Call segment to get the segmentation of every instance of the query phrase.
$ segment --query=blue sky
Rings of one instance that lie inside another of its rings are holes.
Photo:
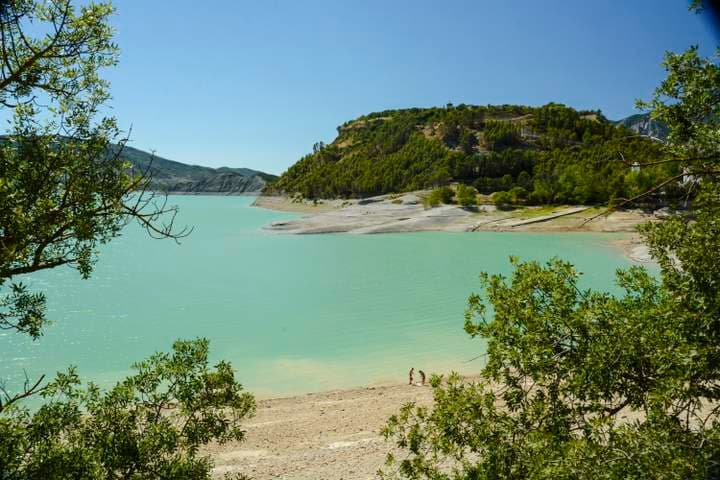
[[[112,82],[113,112],[123,129],[132,126],[132,147],[155,151],[160,156],[192,164],[248,167],[279,174],[320,141],[331,142],[337,125],[365,113],[392,108],[454,104],[494,104],[509,103],[541,105],[554,100],[577,108],[600,109],[612,120],[634,113],[634,99],[647,98],[665,75],[660,65],[664,50],[680,51],[698,42],[707,55],[718,41],[704,17],[689,13],[683,0],[584,1],[566,0],[431,1],[427,0],[305,0],[301,1],[187,0],[115,0],[117,41],[122,51],[119,65],[104,75]]]

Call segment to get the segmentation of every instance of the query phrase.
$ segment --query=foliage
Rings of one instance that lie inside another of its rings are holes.
[[[438,187],[432,190],[428,196],[423,199],[423,202],[426,207],[436,207],[442,204],[448,204],[452,203],[453,195],[453,190],[446,186],[441,186],[443,187]]]
[[[609,121],[598,111],[579,112],[558,103],[537,108],[518,106],[468,106],[384,111],[361,117],[340,127],[335,142],[317,148],[288,169],[267,192],[299,193],[308,198],[331,197],[359,197],[428,188],[458,182],[467,184],[486,194],[522,186],[528,193],[526,202],[534,204],[571,203],[603,204],[632,198],[674,169],[673,165],[652,163],[662,157],[661,146]],[[648,202],[660,204],[684,198],[676,180],[665,185]],[[640,172],[627,170],[628,163],[644,164]]]
[[[517,186],[507,191],[501,191],[495,192],[492,196],[493,203],[500,209],[507,209],[512,205],[521,203],[527,200],[528,194],[526,190],[523,187]]]
[[[113,118],[96,119],[109,97],[108,85],[100,76],[101,69],[115,64],[118,56],[108,19],[113,11],[111,4],[83,2],[76,8],[71,0],[13,1],[0,3],[0,107],[12,120],[10,133],[0,139],[0,320],[0,328],[38,339],[47,323],[45,294],[31,291],[18,280],[18,276],[65,265],[76,268],[85,279],[91,274],[99,246],[118,236],[129,221],[137,221],[153,237],[178,239],[189,232],[174,228],[175,209],[145,190],[150,180],[147,170],[136,172],[122,158],[123,138],[116,144],[120,134]],[[253,411],[252,399],[235,380],[229,364],[221,362],[213,369],[208,369],[206,340],[175,343],[173,355],[158,354],[135,366],[137,373],[105,393],[92,384],[83,389],[73,368],[46,385],[43,377],[13,387],[0,380],[0,479],[103,478],[210,478],[211,461],[198,455],[198,447],[214,440],[222,442],[243,437],[238,422]],[[32,396],[45,402],[32,412],[23,403]]]
[[[45,402],[37,411],[14,407],[0,416],[0,470],[3,479],[44,479],[59,478],[92,479],[106,478],[201,479],[211,478],[212,463],[208,458],[199,456],[198,448],[213,440],[222,443],[245,438],[239,422],[254,411],[254,399],[235,381],[233,371],[229,363],[221,362],[213,369],[208,367],[208,342],[204,340],[175,342],[172,354],[159,353],[133,366],[136,372],[105,393],[92,384],[83,389],[74,368],[58,376],[41,392]]]
[[[488,359],[480,382],[473,384],[452,376],[445,386],[436,378],[434,410],[409,406],[390,419],[385,434],[407,450],[408,458],[399,462],[400,478],[706,478],[717,470],[720,451],[720,424],[717,420],[718,389],[717,287],[691,295],[697,302],[713,299],[714,305],[688,304],[672,286],[660,283],[640,267],[618,272],[617,283],[626,293],[620,296],[578,289],[579,274],[569,264],[556,260],[545,265],[514,262],[516,268],[511,279],[484,274],[482,280],[493,317],[489,316],[485,301],[475,294],[470,298],[466,326],[468,333],[486,339]],[[459,470],[453,474],[448,471],[448,462]],[[621,414],[637,420],[626,421]]]
[[[669,126],[671,134],[660,159],[649,158],[640,166],[651,168],[652,175],[637,183],[637,199],[656,194],[675,181],[693,194],[688,209],[663,222],[646,225],[640,230],[661,270],[658,279],[639,266],[616,272],[619,294],[580,289],[580,275],[571,265],[556,258],[544,265],[512,259],[514,270],[510,278],[482,273],[483,295],[470,296],[464,329],[472,336],[486,340],[487,359],[478,382],[465,382],[456,375],[432,378],[435,402],[432,409],[409,404],[390,419],[384,433],[407,455],[399,458],[390,456],[385,478],[479,479],[615,479],[640,478],[697,479],[717,478],[720,473],[720,230],[720,150],[719,146],[720,68],[716,61],[701,59],[694,48],[682,54],[668,54],[664,64],[669,73],[650,103],[654,117]],[[556,145],[581,137],[571,123],[546,122]],[[541,188],[554,196],[553,185],[540,175],[535,175],[533,195]],[[584,184],[578,176],[571,183]]]
[[[510,195],[512,203],[519,203],[527,199],[528,195],[527,191],[522,186],[516,186],[511,189],[508,193]]]
[[[459,145],[460,149],[464,154],[469,155],[473,154],[478,143],[478,140],[476,134],[470,130],[464,129],[460,135],[459,141]]]
[[[510,207],[513,203],[513,199],[512,195],[508,192],[504,191],[495,192],[492,196],[492,201],[498,208],[502,209],[506,209]]]
[[[458,144],[460,140],[462,129],[462,127],[456,123],[448,121],[441,125],[440,132],[442,140],[445,144],[454,146]]]
[[[598,204],[633,198],[650,188],[669,175],[676,175],[677,165],[656,163],[661,158],[663,147],[658,144],[651,144],[638,138],[613,141],[588,147],[582,150],[562,149],[553,150],[539,160],[534,169],[533,189],[531,197],[535,203]],[[673,199],[677,200],[683,198],[681,186],[678,182],[666,184],[651,197],[645,197],[644,201],[661,204]],[[627,159],[633,159],[633,163],[647,165],[636,170],[628,168],[627,163],[621,161],[620,153]]]
[[[113,119],[107,117],[94,124],[93,119],[109,96],[106,82],[99,77],[98,70],[116,63],[117,51],[112,42],[112,30],[106,20],[113,10],[109,4],[87,4],[76,13],[70,1],[57,0],[50,2],[10,2],[0,8],[0,26],[4,61],[0,67],[0,106],[12,110],[13,120],[11,132],[0,143],[0,288],[10,282],[9,291],[0,302],[0,328],[17,330],[37,338],[45,322],[44,295],[28,293],[27,287],[10,279],[19,275],[63,265],[72,265],[86,278],[91,272],[97,246],[116,236],[127,222],[134,219],[155,236],[182,236],[184,232],[173,231],[174,209],[156,203],[153,195],[142,192],[148,179],[127,170],[120,156],[121,150],[109,146],[119,133]],[[42,24],[52,33],[35,38],[27,31],[43,30],[38,24]],[[171,215],[164,225],[158,221],[166,212]]]
[[[455,197],[458,204],[464,207],[471,207],[477,205],[477,197],[476,199],[477,191],[473,187],[462,184],[458,184],[456,188]]]
[[[519,129],[512,122],[506,121],[489,121],[485,123],[484,138],[484,143],[489,150],[500,150],[511,147],[519,146],[521,142]]]
[[[384,123],[386,128],[372,134],[373,140],[368,140],[365,146],[352,151],[347,159],[337,146],[331,145],[314,154],[304,157],[287,171],[285,180],[281,177],[272,188],[286,189],[288,176],[294,177],[292,190],[299,192],[306,198],[341,197],[355,197],[402,191],[416,190],[446,184],[451,177],[448,168],[455,158],[462,155],[457,152],[450,151],[437,141],[428,139],[415,132],[412,127],[404,128],[400,120]],[[375,153],[368,154],[368,149]]]
[[[640,107],[652,109],[652,117],[666,123],[670,126],[668,158],[664,162],[682,166],[673,172],[679,178],[684,176],[695,178],[716,174],[718,167],[718,154],[720,143],[720,91],[716,88],[720,83],[720,69],[717,62],[720,57],[720,47],[716,52],[714,59],[700,58],[697,47],[693,47],[681,54],[668,53],[663,64],[669,74],[657,90],[654,98],[649,102],[639,102]]]

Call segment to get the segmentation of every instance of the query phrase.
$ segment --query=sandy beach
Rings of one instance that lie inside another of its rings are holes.
[[[334,391],[258,401],[256,416],[244,423],[247,433],[245,442],[210,446],[204,450],[213,457],[215,464],[214,475],[220,479],[226,474],[244,474],[256,480],[284,479],[291,480],[355,480],[376,478],[375,474],[384,464],[386,456],[393,448],[379,433],[391,415],[397,413],[401,406],[409,402],[425,405],[432,405],[432,388],[406,385],[386,385]]]
[[[219,480],[226,475],[245,475],[255,480],[365,480],[376,479],[378,470],[384,468],[387,454],[391,452],[400,460],[405,454],[390,441],[386,441],[380,432],[391,415],[396,414],[403,405],[412,402],[419,406],[433,406],[432,387],[405,384],[363,387],[258,401],[256,415],[244,423],[246,441],[206,446],[201,453],[210,455],[214,462],[213,476]],[[621,423],[642,418],[642,413],[625,408],[617,417]],[[476,381],[477,377],[464,377],[469,381]],[[705,411],[709,412],[709,406],[705,406]]]

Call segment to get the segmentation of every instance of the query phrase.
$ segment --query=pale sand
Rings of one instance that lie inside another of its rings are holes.
[[[273,232],[296,234],[344,233],[355,234],[367,234],[433,231],[464,232],[493,231],[546,232],[605,232],[634,234],[622,239],[612,240],[612,244],[622,249],[630,260],[643,263],[651,261],[647,250],[634,232],[639,224],[656,220],[657,216],[638,210],[622,210],[603,215],[605,209],[582,206],[530,207],[506,211],[499,210],[493,205],[481,205],[474,209],[466,209],[453,205],[447,205],[426,209],[422,204],[422,197],[429,192],[422,191],[402,194],[386,195],[359,200],[323,200],[316,202],[292,200],[286,197],[259,196],[253,206],[275,210],[297,212],[307,214],[295,219],[274,222],[264,228]]]
[[[400,460],[408,453],[394,447],[392,440],[386,441],[380,433],[390,416],[397,413],[403,405],[412,402],[420,406],[433,407],[432,388],[427,386],[391,385],[349,389],[259,401],[256,415],[244,423],[246,441],[206,447],[201,453],[210,455],[214,462],[213,476],[219,480],[226,474],[244,474],[256,480],[284,479],[289,480],[356,480],[375,479],[378,470],[385,467],[385,458],[390,451]],[[618,413],[617,422],[621,424],[642,419],[642,413],[625,408]],[[708,403],[699,412],[705,416],[710,415],[716,404]],[[464,377],[468,381],[478,381],[480,377]]]
[[[339,232],[346,233],[390,233],[432,231],[517,231],[570,232],[574,231],[607,232],[633,232],[638,224],[654,219],[653,215],[637,210],[625,210],[602,215],[603,209],[582,206],[528,207],[505,211],[499,210],[493,205],[481,205],[470,210],[454,205],[446,205],[425,209],[420,199],[428,192],[413,192],[402,194],[386,195],[359,200],[321,200],[317,203],[293,200],[286,197],[259,196],[252,206],[283,211],[298,212],[308,214],[296,219],[274,222],[265,228],[273,231],[298,234],[305,234]]]
[[[256,416],[243,424],[247,432],[245,442],[207,447],[204,452],[211,455],[215,464],[214,474],[218,479],[227,473],[241,473],[257,480],[281,479],[296,480],[348,480],[376,478],[375,473],[383,466],[387,453],[393,450],[392,443],[385,441],[380,432],[390,416],[398,412],[402,405],[411,402],[428,406],[432,404],[432,388],[406,385],[393,385],[350,389],[259,401]]]

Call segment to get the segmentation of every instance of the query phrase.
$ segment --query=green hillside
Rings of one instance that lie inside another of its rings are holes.
[[[659,143],[640,136],[623,125],[608,120],[598,111],[578,111],[560,104],[549,104],[542,107],[449,105],[444,108],[417,108],[384,111],[362,116],[338,127],[338,136],[330,145],[316,144],[313,151],[288,169],[266,192],[273,193],[298,194],[308,198],[364,197],[381,194],[421,189],[457,182],[474,186],[481,194],[515,189],[531,203],[603,203],[620,198],[627,198],[656,184],[657,179],[666,175],[667,165],[635,169],[629,165],[650,162],[659,158],[661,151]],[[660,195],[674,196],[673,185]]]
[[[154,189],[172,192],[236,194],[247,193],[259,193],[268,183],[278,179],[273,175],[246,168],[236,168],[224,167],[216,168],[194,165],[189,165],[163,158],[129,146],[123,146],[121,156],[130,162],[133,168],[142,171],[148,170],[152,178],[150,186]]]

